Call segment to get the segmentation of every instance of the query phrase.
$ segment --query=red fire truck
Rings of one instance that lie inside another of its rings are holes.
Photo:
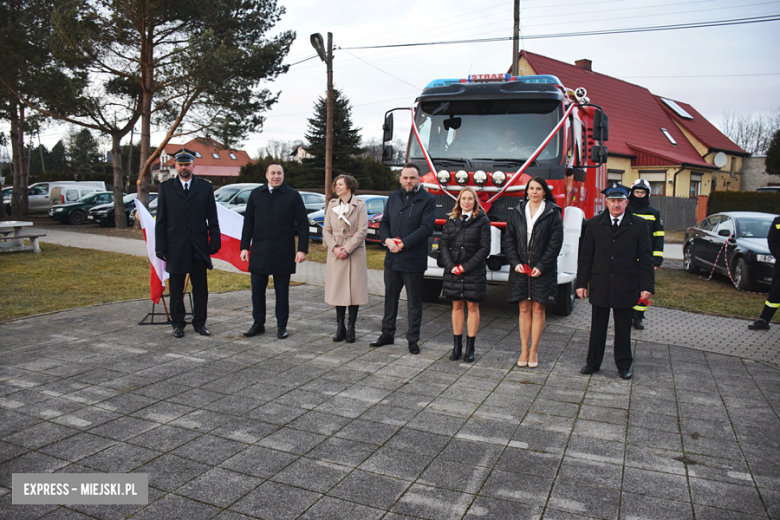
[[[513,76],[506,74],[481,74],[462,79],[441,79],[430,82],[416,100],[414,107],[392,109],[385,114],[383,162],[393,164],[394,150],[389,143],[393,137],[393,112],[410,111],[412,121],[410,135],[406,149],[406,160],[420,166],[423,187],[436,197],[437,205],[436,233],[430,238],[428,267],[425,273],[424,296],[425,301],[436,301],[441,292],[443,269],[437,266],[438,240],[441,230],[462,186],[473,186],[492,224],[492,240],[488,266],[488,283],[500,284],[508,282],[509,270],[501,239],[510,213],[524,196],[525,184],[536,175],[546,179],[553,192],[557,204],[564,209],[564,242],[558,258],[558,294],[555,311],[568,316],[573,306],[579,242],[583,221],[604,209],[604,198],[600,192],[606,185],[608,117],[600,107],[589,102],[584,89],[568,90],[555,75]]]

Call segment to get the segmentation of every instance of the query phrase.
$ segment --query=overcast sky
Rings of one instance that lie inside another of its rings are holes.
[[[780,21],[668,31],[588,36],[539,38],[552,35],[727,20],[780,14],[780,1],[742,0],[600,0],[585,2],[570,0],[521,0],[521,48],[569,63],[585,58],[593,60],[593,70],[643,86],[655,94],[690,103],[714,124],[719,125],[726,113],[751,115],[780,108],[780,61]],[[311,33],[334,34],[334,83],[351,101],[355,126],[362,127],[363,138],[380,137],[384,111],[399,106],[410,106],[425,85],[432,79],[465,77],[470,73],[506,72],[512,63],[512,41],[373,49],[354,49],[358,47],[502,37],[511,37],[513,24],[513,0],[474,2],[470,0],[390,0],[377,4],[354,0],[327,2],[319,0],[289,0],[280,2],[287,10],[275,30],[294,30],[298,35],[286,62],[292,64],[314,55],[309,39]],[[262,132],[249,136],[241,146],[254,157],[267,140],[302,140],[316,99],[326,92],[326,66],[317,58],[292,66],[289,72],[266,86],[282,95],[268,115]],[[50,147],[67,132],[65,127],[51,126],[42,134],[43,142]]]

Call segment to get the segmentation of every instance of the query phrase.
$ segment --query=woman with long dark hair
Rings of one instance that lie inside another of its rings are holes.
[[[519,302],[519,328],[521,340],[521,352],[517,366],[533,368],[538,366],[538,344],[545,325],[546,305],[555,303],[557,291],[557,258],[563,242],[563,227],[560,207],[556,205],[551,191],[545,179],[535,176],[526,186],[525,197],[511,213],[506,229],[505,244],[510,270],[507,298],[508,302]]]
[[[468,308],[466,352],[462,359],[467,363],[474,362],[475,340],[480,321],[479,302],[486,297],[486,260],[490,250],[490,223],[479,203],[476,191],[472,187],[466,186],[460,190],[454,209],[449,215],[443,229],[439,248],[444,268],[443,283],[443,295],[452,302],[452,321],[454,340],[454,345],[450,360],[459,360],[462,353],[462,337],[464,321],[464,309]]]

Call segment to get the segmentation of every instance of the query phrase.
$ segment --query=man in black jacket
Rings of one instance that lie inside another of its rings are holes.
[[[378,347],[394,343],[399,298],[402,287],[406,287],[409,324],[407,334],[409,352],[416,355],[420,352],[418,344],[422,317],[422,300],[423,274],[427,268],[428,239],[433,233],[435,224],[436,208],[435,198],[420,186],[420,170],[414,163],[407,163],[403,168],[400,175],[401,188],[389,196],[380,225],[380,237],[387,249],[384,265],[385,303],[381,336],[369,346]]]
[[[242,233],[240,259],[248,262],[251,275],[253,314],[254,323],[244,336],[252,337],[265,331],[266,306],[265,293],[268,283],[269,275],[273,276],[276,302],[277,338],[282,339],[288,338],[287,325],[289,314],[289,289],[290,277],[296,270],[295,264],[305,261],[308,250],[308,218],[301,194],[284,182],[284,172],[281,165],[274,163],[268,166],[266,174],[267,183],[252,191],[247,204]],[[295,234],[296,227],[298,231],[298,244],[296,253]]]
[[[640,178],[631,185],[627,211],[633,215],[643,218],[647,223],[651,238],[654,268],[658,269],[663,263],[664,240],[665,234],[663,223],[659,210],[649,204],[650,184],[644,178]],[[633,327],[638,330],[644,330],[643,318],[648,306],[638,302],[634,307],[633,318]]]
[[[773,221],[767,237],[767,240],[770,252],[775,259],[771,288],[759,319],[747,327],[752,330],[767,330],[770,328],[769,323],[777,310],[780,306],[780,217],[776,217]]]
[[[599,371],[603,358],[610,312],[613,308],[615,328],[614,353],[616,364],[621,378],[628,379],[632,378],[631,327],[632,308],[640,298],[649,299],[654,290],[654,272],[649,234],[646,221],[627,212],[628,189],[624,186],[614,183],[603,191],[607,197],[608,210],[588,220],[579,253],[576,291],[578,296],[583,299],[588,296],[588,285],[590,285],[590,301],[592,305],[592,317],[590,338],[586,365],[580,372],[584,374],[591,374]]]
[[[210,257],[221,249],[221,239],[214,193],[211,184],[194,176],[194,158],[193,153],[183,150],[175,156],[175,166],[179,177],[164,182],[159,186],[158,203],[155,229],[156,255],[166,261],[166,269],[170,275],[170,315],[176,339],[183,337],[185,311],[183,300],[186,277],[189,273],[192,286],[193,306],[192,324],[195,331],[204,336],[211,335],[206,326],[208,294],[207,269],[214,268]]]

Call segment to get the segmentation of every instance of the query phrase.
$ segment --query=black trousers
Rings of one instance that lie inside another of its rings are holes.
[[[382,323],[382,333],[388,335],[395,335],[399,300],[401,290],[406,286],[408,315],[409,324],[406,336],[407,340],[413,342],[419,341],[422,318],[422,300],[423,272],[404,272],[384,269],[385,295],[384,315]]]
[[[192,324],[194,328],[204,327],[207,317],[208,292],[207,271],[208,267],[207,262],[201,259],[193,258],[192,263],[192,269],[189,274],[192,287],[193,307],[193,313]],[[185,310],[183,298],[187,273],[169,275],[170,293],[169,302],[171,319],[173,327],[184,328],[186,324],[185,319]]]
[[[773,273],[771,288],[766,301],[762,312],[760,318],[767,322],[771,321],[772,318],[780,306],[780,265],[776,264]],[[780,262],[779,258],[776,262]]]
[[[252,297],[253,310],[252,314],[255,323],[264,325],[266,317],[266,290],[269,280],[269,276],[273,276],[275,294],[276,298],[275,313],[277,324],[277,328],[286,328],[289,316],[289,287],[291,275],[289,273],[285,274],[262,274],[253,272],[251,275]]]
[[[629,370],[633,361],[631,349],[631,343],[632,307],[624,309],[612,309],[614,317],[615,333],[614,350],[615,364],[619,370]],[[599,307],[594,305],[592,309],[592,317],[590,337],[587,359],[587,365],[599,370],[603,360],[610,314],[610,308]]]

